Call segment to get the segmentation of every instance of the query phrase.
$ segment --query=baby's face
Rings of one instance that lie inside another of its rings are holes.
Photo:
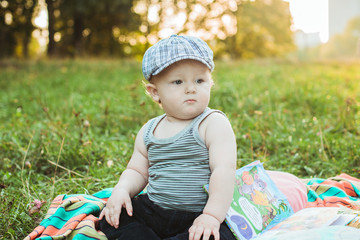
[[[156,88],[159,99],[164,110],[168,116],[172,116],[178,119],[187,120],[194,118],[203,112],[208,105],[210,98],[210,92],[213,82],[209,68],[201,62],[194,60],[182,60],[171,65],[158,75],[154,76],[152,82]]]

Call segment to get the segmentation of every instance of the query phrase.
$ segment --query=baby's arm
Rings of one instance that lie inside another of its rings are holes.
[[[207,117],[201,125],[200,128],[205,127],[204,136],[205,142],[209,150],[209,156],[211,173],[209,187],[209,197],[202,214],[194,221],[193,225],[189,230],[189,240],[198,239],[203,235],[203,239],[208,239],[212,234],[216,240],[220,239],[219,234],[219,229],[220,225],[224,220],[232,200],[235,179],[236,163],[236,140],[231,126],[228,120],[222,115],[218,113],[213,113]]]
[[[112,226],[117,228],[119,224],[119,219],[122,207],[124,207],[127,211],[128,215],[132,216],[132,209],[131,198],[143,190],[146,185],[148,181],[148,169],[149,165],[147,155],[147,151],[144,142],[143,137],[144,127],[142,127],[137,136],[135,142],[134,151],[125,171],[123,171],[117,184],[114,188],[110,197],[107,202],[106,206],[103,210],[100,215],[101,220],[104,216],[107,222]]]

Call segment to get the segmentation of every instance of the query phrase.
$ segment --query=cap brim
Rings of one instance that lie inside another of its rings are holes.
[[[182,56],[175,58],[165,64],[163,64],[160,68],[156,69],[153,72],[150,76],[155,76],[157,75],[165,69],[171,65],[182,60],[195,60],[200,62],[207,66],[211,72],[213,71],[214,67],[214,66],[210,64],[206,61],[203,59],[196,56]]]

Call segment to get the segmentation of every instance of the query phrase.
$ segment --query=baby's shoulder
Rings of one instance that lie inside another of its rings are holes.
[[[223,112],[216,110],[211,112],[203,119],[204,120],[200,123],[200,127],[203,126],[208,127],[215,126],[215,127],[222,124],[226,124],[229,122],[227,117]]]
[[[212,136],[223,133],[224,130],[231,129],[231,125],[228,119],[225,114],[220,111],[213,111],[201,122],[198,129],[199,129],[199,133],[202,138],[207,142],[207,137]]]

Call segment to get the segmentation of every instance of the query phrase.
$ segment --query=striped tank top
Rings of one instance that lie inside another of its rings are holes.
[[[206,108],[204,112],[198,116],[181,131],[172,137],[163,139],[156,138],[153,134],[160,121],[166,116],[165,114],[149,120],[145,127],[144,136],[144,141],[148,152],[149,166],[149,175],[147,191],[148,197],[156,204],[166,209],[170,209],[195,212],[201,212],[205,205],[208,197],[202,186],[208,184],[210,176],[209,157],[209,152],[203,140],[200,136],[198,131],[199,125],[208,115],[216,111],[222,113],[221,111]]]

